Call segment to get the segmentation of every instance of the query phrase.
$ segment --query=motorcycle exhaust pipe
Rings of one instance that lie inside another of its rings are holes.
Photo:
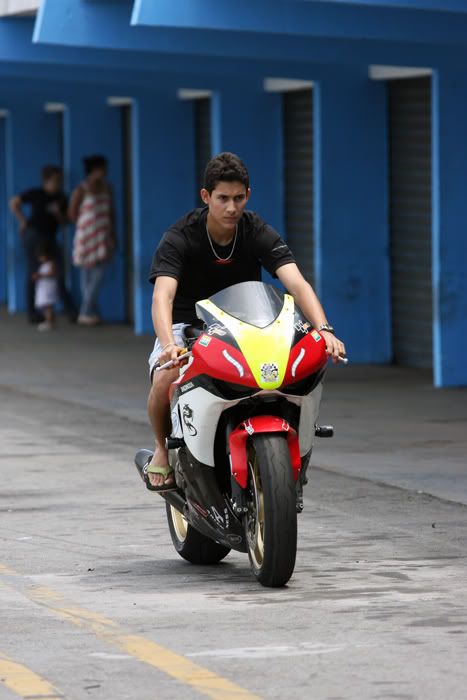
[[[173,491],[161,492],[160,495],[173,507],[182,514],[185,515],[186,502],[185,498],[181,494],[174,490]]]

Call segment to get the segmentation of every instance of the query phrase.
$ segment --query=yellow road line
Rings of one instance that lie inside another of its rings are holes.
[[[46,699],[48,700],[63,699],[64,695],[47,681],[26,667],[12,660],[0,652],[0,683],[13,692],[22,698]]]
[[[113,621],[92,611],[77,607],[68,607],[60,594],[45,587],[37,587],[22,593],[33,601],[47,608],[68,622],[90,633],[121,651],[190,687],[213,700],[261,700],[261,698],[232,682],[172,651],[140,635],[130,634]],[[10,570],[10,574],[17,573]]]
[[[8,567],[0,563],[0,575],[5,575],[14,576],[18,573]]]

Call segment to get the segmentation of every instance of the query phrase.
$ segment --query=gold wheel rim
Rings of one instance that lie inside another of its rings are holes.
[[[256,454],[253,450],[248,465],[250,486],[251,490],[248,506],[248,513],[247,540],[250,556],[256,568],[260,570],[264,561],[264,499]]]
[[[171,516],[174,529],[177,538],[180,542],[184,542],[186,538],[188,530],[188,523],[185,517],[176,509],[172,506],[170,506],[171,512]]]

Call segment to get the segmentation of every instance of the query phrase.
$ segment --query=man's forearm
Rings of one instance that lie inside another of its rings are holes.
[[[173,301],[166,297],[161,297],[158,295],[154,295],[152,306],[152,317],[155,333],[163,347],[169,343],[174,342],[173,329],[172,331],[173,319]]]
[[[10,203],[10,209],[19,223],[23,226],[26,222],[26,218],[22,210],[20,201],[15,197]]]
[[[318,327],[323,324],[327,323],[327,319],[323,308],[317,296],[309,283],[306,283],[300,286],[293,295],[296,302],[310,322],[312,323],[314,327]]]

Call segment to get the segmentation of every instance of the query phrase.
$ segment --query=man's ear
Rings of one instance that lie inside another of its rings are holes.
[[[247,203],[251,195],[251,188],[248,188],[246,194],[246,201]]]
[[[203,202],[208,205],[209,204],[210,196],[208,191],[204,188],[202,188],[200,192],[200,195]]]

